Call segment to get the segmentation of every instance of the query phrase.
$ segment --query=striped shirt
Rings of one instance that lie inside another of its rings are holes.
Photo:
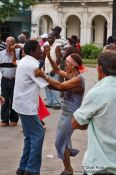
[[[61,52],[63,53],[65,49],[67,44],[67,40],[64,38],[58,38],[60,39],[55,39],[55,44],[61,48]]]

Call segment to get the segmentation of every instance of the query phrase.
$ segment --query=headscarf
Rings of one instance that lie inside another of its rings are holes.
[[[87,71],[84,65],[82,65],[84,64],[80,65],[69,55],[66,59],[69,63],[76,67],[77,67],[80,72],[81,73],[85,73],[83,72]]]

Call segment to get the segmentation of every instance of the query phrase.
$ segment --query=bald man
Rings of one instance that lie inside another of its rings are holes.
[[[1,94],[5,99],[5,103],[1,108],[1,122],[0,126],[5,127],[10,125],[11,126],[17,126],[18,119],[18,115],[12,108],[13,95],[15,80],[15,76],[16,68],[14,67],[10,67],[12,68],[1,68],[0,70],[2,75],[1,84]],[[19,60],[19,49],[13,50],[12,51],[12,47],[15,43],[15,38],[14,38],[10,36],[6,40],[6,49],[2,51],[0,51],[0,63],[12,63],[12,59],[13,60],[15,56],[17,60],[18,58]]]

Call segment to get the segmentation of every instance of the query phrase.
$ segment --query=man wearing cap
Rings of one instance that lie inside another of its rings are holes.
[[[49,33],[51,34],[48,34],[48,39],[49,47],[48,45],[44,46],[45,51],[44,49],[45,52],[47,50],[45,49],[50,49],[50,54],[52,58],[55,62],[58,66],[59,65],[61,58],[61,51],[59,46],[57,46],[57,44],[55,42],[55,38],[53,33]],[[47,107],[52,108],[58,110],[56,109],[61,109],[60,93],[60,92],[53,90],[52,90],[47,87],[44,89],[46,90],[47,104],[48,104]],[[60,79],[59,78],[59,76],[54,72],[52,67],[51,66],[48,58],[47,57],[46,55],[45,62],[45,73],[50,77],[56,80]]]
[[[77,47],[77,45],[78,39],[76,35],[72,35],[69,39],[68,37],[69,45],[71,46],[67,47],[67,48],[64,54],[63,55],[62,59],[65,60],[65,58],[69,55],[73,53],[76,53],[80,55],[81,57],[81,52]]]
[[[78,49],[76,43],[77,45],[77,36],[73,35],[72,34],[71,38],[68,38],[70,46],[66,48],[66,49],[62,56],[60,64],[61,69],[64,70],[65,60],[70,54],[76,53],[80,55],[81,57],[81,51]],[[61,79],[61,83],[63,81],[62,77]]]
[[[66,45],[67,45],[67,43],[66,39],[61,37],[60,34],[62,30],[63,29],[59,26],[55,26],[54,28],[51,28],[52,31],[56,39],[55,38],[55,42],[59,47],[60,45],[61,51],[61,53],[63,53]]]

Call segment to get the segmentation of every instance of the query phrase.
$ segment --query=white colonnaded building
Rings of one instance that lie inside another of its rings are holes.
[[[103,46],[106,42],[108,36],[112,35],[112,8],[113,0],[43,0],[45,1],[40,1],[40,3],[32,7],[31,31],[31,35],[32,37],[36,37],[44,33],[50,32],[52,27],[56,26],[60,26],[62,27],[62,31],[61,36],[66,38],[71,36],[72,35],[77,35],[80,40],[82,45],[86,44],[93,43],[97,44],[99,46]]]

